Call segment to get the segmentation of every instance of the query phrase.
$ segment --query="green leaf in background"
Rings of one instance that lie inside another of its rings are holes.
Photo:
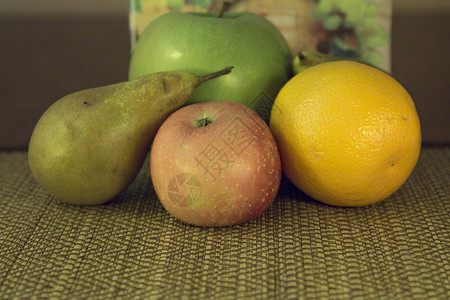
[[[167,5],[172,9],[176,11],[181,9],[182,8],[184,4],[184,0],[167,0]]]
[[[192,4],[196,4],[202,7],[202,8],[206,8],[210,7],[210,6],[213,1],[214,0],[186,0],[186,3]]]
[[[142,10],[141,1],[139,0],[130,0],[129,3],[130,11],[134,9],[134,10],[138,12],[142,12]]]
[[[316,5],[311,12],[312,17],[322,22],[323,28],[328,31],[334,33],[335,36],[329,41],[332,49],[333,55],[356,55],[366,62],[376,66],[380,65],[382,61],[381,56],[377,48],[390,44],[390,36],[384,29],[380,27],[377,21],[378,13],[378,5],[364,0],[317,0]],[[345,42],[342,35],[347,30],[352,30],[358,42],[356,47]]]

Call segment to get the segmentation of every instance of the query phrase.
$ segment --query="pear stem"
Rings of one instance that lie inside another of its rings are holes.
[[[305,59],[305,57],[301,51],[300,53],[299,51],[298,56],[300,60],[300,61],[304,61]]]
[[[231,5],[231,0],[223,0],[222,8],[221,9],[218,17],[221,18],[222,18],[224,13],[228,10]]]
[[[234,67],[232,66],[230,66],[220,71],[206,75],[200,78],[200,82],[202,83],[206,81],[210,80],[223,75],[229,74]]]

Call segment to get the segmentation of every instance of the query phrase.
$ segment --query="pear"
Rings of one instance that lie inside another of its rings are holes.
[[[379,69],[379,68],[361,60],[356,58],[350,58],[334,56],[313,51],[300,51],[293,59],[291,64],[292,66],[293,74],[295,75],[311,67],[322,63],[329,62],[347,60],[353,61],[365,64]]]
[[[346,58],[337,57],[313,51],[301,51],[292,59],[292,68],[295,75],[307,69],[308,68],[318,64],[326,62],[343,60]]]
[[[201,77],[193,73],[181,71],[155,73],[142,76],[134,80],[80,91],[68,95],[53,103],[42,115],[34,128],[29,145],[28,158],[31,171],[37,182],[49,192],[65,202],[82,205],[95,205],[107,202],[125,190],[133,182],[144,162],[156,132],[169,114],[184,105],[191,93],[203,82],[230,73],[232,66],[221,71]]]

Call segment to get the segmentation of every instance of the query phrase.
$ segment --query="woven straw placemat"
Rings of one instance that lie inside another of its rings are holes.
[[[267,212],[259,218],[242,225],[222,228],[203,228],[185,224],[171,217],[160,204],[150,184],[147,163],[133,185],[117,199],[105,205],[86,207],[64,204],[46,193],[35,181],[30,173],[25,152],[0,152],[0,298],[5,299],[87,299],[359,299],[450,299],[450,208],[449,183],[450,147],[423,148],[418,165],[404,186],[391,197],[375,205],[359,208],[343,208],[328,206],[315,201],[300,192],[284,178],[279,195]]]

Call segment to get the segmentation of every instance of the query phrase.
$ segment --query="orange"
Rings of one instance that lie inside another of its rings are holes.
[[[421,147],[421,138],[419,118],[413,101],[408,93],[394,78],[382,71],[364,64],[348,61],[321,63],[296,75],[281,89],[272,108],[270,126],[278,144],[284,173],[299,189],[319,201],[335,206],[364,206],[383,200],[399,189],[407,179],[416,165]]]

